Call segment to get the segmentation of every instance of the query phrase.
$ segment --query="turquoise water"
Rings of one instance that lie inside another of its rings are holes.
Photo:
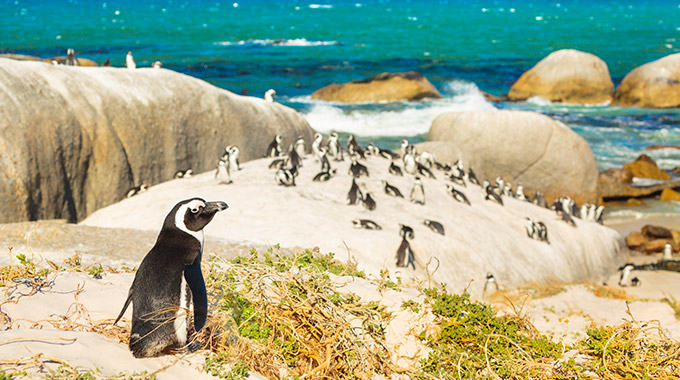
[[[123,66],[127,51],[132,51],[139,66],[149,66],[158,59],[168,68],[197,77],[233,92],[261,96],[269,88],[277,89],[277,100],[301,111],[315,129],[324,132],[337,131],[356,134],[363,143],[372,140],[384,147],[395,147],[400,139],[423,140],[433,118],[445,111],[487,109],[492,107],[529,109],[542,112],[566,123],[589,142],[601,168],[617,167],[641,154],[647,144],[680,144],[680,112],[676,110],[651,110],[610,107],[579,107],[541,102],[491,105],[480,96],[479,89],[497,95],[504,94],[522,73],[551,52],[563,48],[573,48],[593,53],[605,60],[616,84],[632,69],[643,64],[680,51],[680,1],[628,2],[598,0],[551,2],[503,1],[266,1],[128,1],[0,1],[0,47],[1,51],[44,56],[63,55],[70,46],[81,56],[102,62],[110,58],[114,66]],[[350,106],[311,101],[308,95],[329,83],[360,79],[383,71],[421,71],[445,96],[444,100]],[[647,151],[664,168],[680,167],[680,150]]]

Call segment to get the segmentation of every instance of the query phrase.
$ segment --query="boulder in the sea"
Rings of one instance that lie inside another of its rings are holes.
[[[264,156],[266,147],[277,133],[283,136],[285,146],[293,143],[299,134],[311,143],[314,132],[300,114],[287,107],[255,98],[238,96],[195,78],[164,69],[126,69],[57,66],[40,62],[0,59],[0,99],[0,198],[0,223],[42,219],[66,219],[76,222],[100,208],[120,200],[131,187],[144,183],[151,185],[171,179],[176,171],[190,169],[197,173],[215,169],[217,161],[228,145],[237,145],[241,150],[241,162]]]
[[[625,241],[626,245],[630,248],[632,249],[637,248],[643,245],[647,240],[641,232],[636,231],[632,231],[626,236]]]
[[[511,110],[498,110],[498,111],[452,112],[441,114],[433,122],[427,138],[428,141],[446,141],[455,145],[460,151],[466,167],[472,167],[480,181],[486,178],[492,182],[497,176],[514,185],[522,184],[527,195],[537,190],[542,191],[548,203],[560,196],[569,196],[579,204],[583,202],[595,203],[598,199],[598,172],[594,156],[587,142],[565,125],[546,116],[535,112]]]
[[[596,104],[611,101],[614,88],[607,65],[603,60],[592,54],[570,49],[555,51],[539,62],[531,69],[523,74],[511,88],[508,94],[508,98],[513,101],[520,101],[536,96],[555,102],[586,104]]]
[[[348,83],[340,84],[335,83],[327,86],[316,91],[311,95],[312,99],[341,102],[346,103],[359,103],[408,100],[419,100],[425,98],[442,98],[441,93],[423,76],[419,73],[415,72],[407,72],[405,73],[386,73],[378,74],[366,79],[353,81]]]
[[[609,171],[605,171],[600,173],[598,180],[599,182],[599,192],[601,197],[606,200],[619,199],[626,199],[632,197],[644,197],[659,193],[667,188],[671,188],[680,187],[680,179],[655,185],[645,186],[633,186],[628,183],[626,183],[617,178],[610,175]]]
[[[613,104],[623,106],[655,108],[671,108],[680,106],[680,53],[676,53],[646,64],[636,68],[626,75],[619,85],[614,95]]]
[[[672,239],[672,234],[670,229],[661,226],[651,225],[645,225],[642,229],[642,235],[644,235],[646,239],[650,240],[651,239]]]
[[[672,189],[668,188],[667,188],[662,191],[660,196],[660,200],[665,201],[680,201],[680,193]]]
[[[625,164],[623,168],[631,171],[634,177],[655,179],[662,180],[669,180],[671,177],[667,173],[660,169],[658,167],[655,161],[645,154],[641,154],[635,161]]]

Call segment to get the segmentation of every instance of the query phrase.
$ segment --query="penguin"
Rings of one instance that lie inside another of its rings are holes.
[[[415,259],[414,254],[407,239],[405,235],[404,235],[397,251],[396,257],[397,261],[396,266],[399,267],[408,267],[410,264],[412,267],[415,271]]]
[[[214,178],[218,180],[218,184],[230,184],[233,182],[230,177],[229,160],[226,154],[218,160],[215,174]]]
[[[163,68],[162,67],[162,63],[160,61],[156,61],[152,64],[152,68],[157,69]]]
[[[270,169],[274,169],[274,168],[278,169],[282,168],[285,164],[287,160],[287,157],[278,157],[280,158],[275,158],[270,164],[268,167]]]
[[[350,190],[349,190],[347,198],[349,202],[349,205],[354,205],[361,201],[363,201],[363,195],[361,191],[356,183],[354,177],[352,180],[352,184]]]
[[[641,282],[638,277],[633,277],[631,281],[631,285],[634,287],[638,287],[641,286]]]
[[[380,230],[383,228],[375,222],[371,220],[367,219],[355,219],[351,221],[353,222],[354,228],[360,229],[375,230]]]
[[[472,169],[473,168],[469,168],[468,171],[468,179],[470,182],[471,183],[476,185],[480,185],[480,183],[477,178],[476,175]]]
[[[537,229],[539,240],[540,240],[549,244],[550,244],[548,237],[548,234],[547,227],[543,222],[539,221],[537,223]]]
[[[618,269],[621,271],[620,278],[618,284],[618,285],[623,287],[627,285],[630,275],[630,274],[635,268],[636,267],[632,264],[626,264],[622,267]]]
[[[666,261],[672,260],[672,254],[673,250],[671,245],[670,243],[666,243],[663,250],[663,255],[662,259]]]
[[[275,175],[275,179],[277,184],[287,186],[296,186],[295,179],[297,175],[297,167],[293,166],[292,168],[282,168],[284,167],[278,169]]]
[[[486,276],[486,279],[485,284],[483,289],[483,293],[486,293],[488,287],[492,285],[495,287],[495,291],[499,291],[499,287],[497,282],[493,274],[489,272],[488,272]]]
[[[319,157],[321,164],[321,172],[329,172],[331,168],[329,159],[328,158],[328,148],[326,147],[321,147],[319,150]]]
[[[270,89],[266,91],[264,95],[264,99],[266,102],[273,103],[274,101],[274,96],[276,95],[276,91],[274,89]]]
[[[79,66],[79,62],[75,55],[74,50],[70,47],[67,51],[67,57],[65,61],[65,65],[70,66]]]
[[[353,135],[349,135],[348,140],[348,151],[350,155],[358,155],[361,159],[365,159],[366,153],[364,149],[357,143],[355,138]]]
[[[466,184],[463,176],[464,172],[462,174],[458,171],[452,170],[449,174],[449,180],[450,180],[455,183],[460,185],[466,187]]]
[[[131,51],[128,51],[126,58],[126,67],[129,69],[136,69],[136,64],[135,62],[132,54]]]
[[[148,185],[144,183],[140,185],[135,187],[130,188],[126,194],[126,198],[129,198],[138,194],[144,192],[148,189]]]
[[[376,206],[376,202],[373,199],[370,193],[367,192],[363,201],[363,204],[366,209],[371,210],[369,211],[375,210]]]
[[[388,171],[391,174],[399,176],[403,176],[403,173],[400,167],[396,165],[394,161],[393,160],[390,164]]]
[[[351,174],[354,178],[360,178],[362,175],[369,176],[369,173],[367,167],[362,164],[358,162],[357,157],[356,155],[351,157],[351,164],[347,174]]]
[[[402,158],[407,154],[414,151],[415,149],[416,148],[411,145],[410,146],[408,140],[404,139],[403,138],[400,142],[400,149]]]
[[[501,190],[501,194],[498,195],[501,195],[502,193],[503,188],[504,190],[504,182],[502,178],[500,177],[496,177],[495,182],[497,188]]]
[[[400,226],[400,233],[399,231],[400,236],[404,237],[408,237],[410,239],[414,239],[415,237],[413,228],[409,226],[403,224],[399,224]]]
[[[543,193],[540,191],[535,191],[535,194],[533,199],[533,203],[539,207],[548,208],[548,206]]]
[[[295,143],[294,148],[296,152],[300,158],[305,159],[306,150],[305,145],[305,141],[303,137],[299,135]]]
[[[323,182],[327,181],[335,175],[337,171],[337,169],[331,169],[330,171],[326,172],[321,172],[314,176],[312,181],[317,182]]]
[[[340,145],[338,134],[334,132],[330,134],[328,145],[329,154],[333,157],[335,161],[344,161],[343,153],[341,143]]]
[[[230,172],[232,171],[230,170],[241,170],[240,166],[240,162],[239,158],[240,154],[240,149],[236,146],[227,146],[225,150],[228,152],[228,160]]]
[[[413,186],[410,192],[410,201],[417,204],[425,205],[425,197],[423,184],[420,177],[416,176]]]
[[[417,162],[428,169],[431,169],[434,165],[435,159],[433,155],[431,153],[427,152],[421,152],[416,158],[416,162]]]
[[[403,156],[402,160],[403,160],[404,171],[409,174],[416,174],[418,168],[417,165],[418,165],[413,154],[407,153]]]
[[[217,212],[227,209],[229,205],[220,201],[208,202],[200,198],[192,198],[177,203],[167,215],[155,244],[142,261],[136,273],[123,307],[114,324],[118,322],[132,301],[132,325],[128,347],[137,358],[158,356],[169,350],[185,346],[193,331],[197,332],[201,330],[206,322],[208,307],[206,287],[201,270],[201,263],[203,248],[203,229],[213,218]],[[193,309],[193,327],[189,323],[192,307]]]
[[[602,225],[603,223],[603,212],[605,207],[603,205],[599,205],[595,211],[594,217],[594,221]]]
[[[274,139],[268,146],[266,152],[265,157],[276,157],[281,156],[283,155],[281,145],[281,135],[277,134],[276,134]]]
[[[528,201],[527,197],[526,196],[523,191],[523,186],[522,184],[518,184],[516,189],[515,196],[516,199],[524,201]]]
[[[385,159],[389,159],[391,160],[399,158],[399,155],[394,152],[390,150],[382,149],[376,146],[375,146],[373,142],[369,143],[369,151],[372,151],[373,155],[385,158]]]
[[[497,194],[494,190],[494,186],[488,185],[485,190],[486,194],[485,196],[485,200],[493,200],[500,204],[502,206],[503,206],[503,202],[501,196]]]
[[[302,161],[301,157],[297,154],[297,152],[294,148],[294,146],[290,146],[289,150],[288,159],[288,164],[292,167],[300,168],[302,166],[301,161]],[[323,168],[322,167],[322,171],[328,171],[330,169],[330,165],[329,165],[327,170],[323,170]]]
[[[446,186],[448,190],[450,195],[457,201],[461,203],[464,203],[468,205],[472,205],[468,199],[465,195],[465,194],[458,190],[454,188],[454,186],[450,184],[446,184]]]
[[[51,60],[51,64],[55,66],[58,66],[59,64],[57,60]]]
[[[110,58],[106,58],[108,59],[100,66],[103,67],[110,67],[111,65],[111,63]]]
[[[425,219],[424,221],[424,225],[425,225],[433,231],[442,235],[446,235],[445,234],[444,228],[442,224],[433,220]]]
[[[397,187],[390,185],[387,181],[383,180],[382,183],[383,184],[385,193],[392,196],[404,198],[403,194],[400,191]]]
[[[536,224],[531,218],[527,217],[525,218],[527,221],[525,227],[526,228],[527,236],[532,239],[535,239],[537,235],[538,231],[536,229]]]
[[[505,183],[503,190],[503,195],[512,198],[514,198],[514,195],[512,189],[512,185],[509,183]]]
[[[416,166],[417,170],[420,175],[427,175],[429,178],[436,179],[436,178],[430,169],[418,162],[416,162]]]
[[[173,178],[177,179],[184,178],[188,178],[192,177],[193,172],[192,169],[188,169],[184,171],[180,170],[175,173],[173,177]]]
[[[570,217],[569,213],[562,210],[557,210],[557,215],[560,216],[561,220],[570,225],[573,227],[575,227],[577,226],[575,222],[571,216]]]
[[[312,144],[312,153],[315,161],[319,161],[320,149],[321,144],[323,137],[320,133],[316,133],[315,135],[315,139]]]

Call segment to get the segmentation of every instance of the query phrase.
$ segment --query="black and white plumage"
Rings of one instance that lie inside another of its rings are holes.
[[[328,158],[328,148],[324,146],[319,148],[319,160],[321,164],[321,172],[328,172],[332,169],[331,168],[330,162]]]
[[[409,144],[408,140],[404,139],[402,139],[400,143],[400,149],[402,158],[407,154],[409,154],[413,155],[415,160],[416,152],[415,146]]]
[[[464,177],[459,171],[453,170],[449,172],[448,179],[453,182],[459,185],[466,187],[466,185]]]
[[[406,173],[415,175],[417,172],[418,168],[418,164],[415,159],[414,155],[410,153],[407,153],[403,156],[402,161],[403,159],[404,170]]]
[[[396,165],[394,161],[393,160],[390,164],[388,171],[391,174],[399,176],[403,176],[403,173],[400,167]]]
[[[356,178],[360,178],[362,175],[369,176],[369,173],[367,167],[357,161],[357,156],[352,156],[351,159],[351,164],[349,168],[348,173],[349,174]]]
[[[631,284],[633,287],[637,287],[641,286],[641,282],[638,277],[633,277],[631,280]]]
[[[141,185],[133,187],[128,190],[125,197],[129,198],[136,195],[146,191],[148,189],[148,185],[144,183],[141,184]]]
[[[131,51],[128,51],[127,55],[126,56],[126,67],[129,69],[136,69],[136,64],[133,56]]]
[[[75,55],[74,50],[70,47],[67,51],[67,56],[65,61],[65,65],[72,66],[79,66],[79,62]]]
[[[627,286],[628,284],[631,272],[636,268],[633,264],[628,263],[618,269],[621,271],[620,278],[618,284],[620,286]]]
[[[485,190],[486,194],[485,196],[485,200],[492,200],[500,204],[501,205],[503,205],[503,202],[501,196],[495,191],[495,187],[491,185],[487,185]]]
[[[433,231],[442,235],[445,235],[445,231],[443,225],[440,223],[432,220],[426,219],[425,219],[423,224],[425,225]]]
[[[399,247],[398,248],[396,256],[397,261],[396,266],[399,267],[408,267],[410,264],[412,267],[415,271],[415,258],[414,253],[410,246],[410,244],[405,236],[403,236]]]
[[[315,133],[315,138],[312,144],[312,154],[314,158],[315,161],[319,161],[321,144],[323,139],[323,136],[319,133]]]
[[[294,146],[290,146],[288,157],[288,162],[287,162],[290,167],[294,167],[298,168],[302,167],[302,159],[294,148]],[[327,169],[330,169],[330,165],[329,168]]]
[[[399,224],[400,226],[400,230],[399,235],[403,237],[407,237],[410,239],[414,239],[415,237],[414,231],[412,227],[403,224]]]
[[[383,228],[375,222],[371,220],[367,219],[355,219],[351,221],[353,222],[354,228],[360,229],[375,230],[380,230]]]
[[[470,182],[471,183],[476,185],[480,185],[480,183],[476,175],[472,169],[473,168],[469,168],[468,171],[468,179]]]
[[[391,160],[399,158],[399,155],[394,152],[390,151],[391,150],[382,149],[374,145],[374,143],[370,142],[368,146],[368,150],[372,153],[371,154],[377,157],[382,157],[386,159],[391,159]]]
[[[528,200],[523,190],[523,185],[518,183],[515,194],[515,198],[519,200],[528,201]]]
[[[365,159],[366,153],[364,149],[358,144],[354,136],[355,135],[349,135],[348,138],[348,151],[351,156],[354,155],[358,155],[361,159]]]
[[[328,145],[329,152],[328,152],[330,156],[334,158],[335,161],[344,161],[343,150],[337,133],[334,132],[330,134]]]
[[[323,182],[327,181],[335,175],[337,171],[337,169],[332,169],[329,171],[320,172],[313,177],[313,181],[316,182]]]
[[[268,146],[266,152],[265,157],[275,157],[282,156],[283,154],[281,143],[282,140],[281,135],[277,134],[278,135],[275,135],[274,139]]]
[[[275,180],[279,185],[290,186],[296,186],[295,178],[298,174],[297,167],[293,166],[287,169],[283,167],[278,169],[275,175]]]
[[[431,170],[422,164],[418,162],[416,162],[416,166],[417,172],[421,175],[427,175],[429,178],[436,179],[436,178]]]
[[[175,173],[173,177],[173,178],[177,179],[184,178],[191,178],[193,174],[193,173],[192,169],[188,169],[186,170],[180,170]]]
[[[299,157],[303,159],[305,158],[306,150],[305,141],[303,137],[302,136],[298,136],[297,140],[295,141],[294,148]]]
[[[428,169],[430,169],[434,166],[435,162],[435,158],[434,155],[428,152],[422,152],[416,156],[416,162],[420,164]]]
[[[535,194],[533,199],[532,202],[539,207],[548,208],[548,206],[543,193],[540,191],[535,191]]]
[[[561,220],[570,225],[573,227],[577,226],[574,220],[569,214],[569,213],[564,211],[564,210],[559,209],[561,210],[556,210],[558,216],[559,216]]]
[[[374,199],[372,198],[371,193],[367,192],[363,200],[363,204],[366,209],[371,210],[369,211],[375,210],[376,206],[376,203]]]
[[[272,161],[268,167],[270,169],[278,169],[283,168],[283,167],[286,163],[288,158],[286,157],[279,157],[272,160]]]
[[[382,182],[384,189],[385,193],[392,196],[404,198],[403,194],[400,191],[397,187],[390,185],[387,181],[383,180]]]
[[[230,173],[232,171],[238,170],[241,170],[240,163],[240,149],[236,146],[226,146],[225,151],[228,155],[228,159]]]
[[[450,195],[457,201],[461,203],[464,203],[468,205],[472,205],[468,199],[465,195],[465,194],[458,190],[454,188],[454,186],[450,184],[446,184],[447,189]]]
[[[512,190],[512,184],[506,182],[504,185],[503,190],[503,195],[512,198],[514,198],[514,194]]]
[[[425,205],[425,198],[424,187],[422,181],[420,177],[416,176],[413,186],[410,192],[410,196],[409,197],[411,202],[418,204]]]
[[[549,244],[547,228],[543,222],[537,221],[527,217],[526,230],[528,236],[533,239],[545,242]]]
[[[483,293],[486,293],[487,289],[491,287],[491,286],[495,287],[495,291],[499,291],[499,287],[497,282],[493,274],[489,272],[488,272],[486,276],[486,279],[485,284],[483,289]]]
[[[264,95],[264,100],[267,102],[272,103],[274,102],[274,98],[276,94],[276,92],[274,89],[270,89],[266,91]]]
[[[230,175],[230,167],[228,159],[228,154],[226,154],[218,160],[215,174],[214,178],[218,180],[218,184],[231,184],[232,182]]]
[[[114,324],[122,317],[129,305],[133,304],[131,332],[129,342],[130,349],[136,358],[158,356],[171,349],[177,349],[185,346],[193,333],[201,330],[206,322],[208,307],[207,293],[201,269],[201,263],[203,248],[203,229],[213,218],[217,212],[227,209],[227,204],[221,201],[209,202],[199,198],[193,198],[177,203],[166,217],[156,243],[143,259],[136,273],[124,305]],[[192,307],[193,309],[193,327],[189,322]]]
[[[666,243],[663,250],[663,254],[662,259],[668,261],[668,260],[672,260],[674,258],[672,257],[673,249],[671,243]]]
[[[349,205],[353,205],[358,204],[358,203],[363,201],[363,194],[361,191],[354,178],[352,180],[352,184],[347,196],[348,202]]]

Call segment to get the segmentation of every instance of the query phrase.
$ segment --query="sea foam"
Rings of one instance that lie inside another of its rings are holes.
[[[311,41],[304,38],[299,38],[297,39],[258,39],[252,40],[230,41],[223,41],[215,42],[214,45],[229,46],[288,46],[299,47],[322,46],[338,45],[338,41]]]

